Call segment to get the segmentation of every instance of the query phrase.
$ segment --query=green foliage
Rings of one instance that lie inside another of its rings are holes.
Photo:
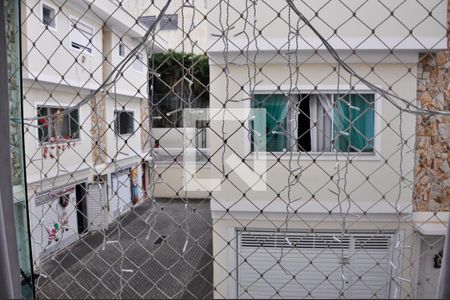
[[[198,55],[191,53],[176,52],[171,50],[165,53],[158,53],[149,58],[149,67],[162,76],[159,77],[153,76],[154,84],[154,90],[155,94],[164,95],[168,94],[172,90],[183,95],[187,95],[189,88],[189,81],[183,80],[183,75],[190,80],[192,80],[192,98],[194,99],[198,97],[208,97],[209,71],[208,59],[206,55]]]

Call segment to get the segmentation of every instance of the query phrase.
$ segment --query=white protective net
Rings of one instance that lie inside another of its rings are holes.
[[[422,298],[434,297],[439,273],[450,198],[450,112],[447,0],[367,0],[363,1],[253,0],[153,0],[21,0],[22,70],[26,173],[36,296],[40,298]]]

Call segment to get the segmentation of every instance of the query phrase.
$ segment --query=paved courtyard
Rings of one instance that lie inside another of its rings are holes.
[[[105,236],[108,243],[104,246],[104,233],[97,232],[87,235],[54,257],[49,259],[42,265],[42,269],[49,277],[40,276],[36,281],[37,294],[39,298],[213,298],[212,267],[212,246],[210,206],[208,200],[189,200],[187,215],[185,211],[185,200],[158,199],[153,210],[151,202],[146,202],[130,211],[107,230]],[[154,226],[148,226],[154,219]],[[187,235],[189,240],[185,246]]]

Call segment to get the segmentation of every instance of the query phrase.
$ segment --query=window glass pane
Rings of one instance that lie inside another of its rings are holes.
[[[166,15],[161,18],[160,25],[160,29],[163,30],[176,30],[178,26],[178,15],[174,14],[175,15]]]
[[[297,125],[297,144],[298,150],[303,152],[307,152],[311,151],[312,145],[311,143],[314,138],[314,132],[311,127],[311,110],[315,111],[315,105],[313,109],[310,109],[311,104],[316,102],[310,100],[311,96],[309,95],[300,95],[299,103],[298,107],[299,109],[298,118],[297,116],[298,124],[292,124],[293,126]],[[292,115],[292,119],[294,119],[296,115]],[[293,111],[294,114],[298,112]]]
[[[119,115],[119,130],[120,134],[126,134],[128,133],[127,128],[128,130],[128,118],[126,112],[121,112]]]
[[[125,45],[123,43],[119,43],[119,56],[124,57],[125,55]]]
[[[132,134],[134,130],[134,121],[133,123],[134,118],[134,114],[131,112],[124,112],[123,115],[124,115],[126,120],[125,125],[126,125],[126,129],[125,129],[127,134]]]
[[[63,113],[63,109],[59,108],[51,108],[50,110],[51,118],[50,116],[51,124],[52,133],[51,131],[51,137],[56,139],[59,140],[64,138],[64,133],[66,133],[66,130],[64,130],[64,126],[68,126],[68,122],[64,120],[65,118],[65,114]]]
[[[156,16],[142,16],[144,17],[139,17],[139,21],[142,23],[147,27],[149,27],[154,24],[156,20]]]
[[[55,28],[55,11],[53,8],[49,7],[44,4],[42,7],[42,22],[46,25],[50,27]]]
[[[63,122],[62,123],[62,131],[61,129],[62,134],[62,138],[65,139],[69,139],[71,138],[70,127],[70,116],[66,113],[64,113],[62,118]]]
[[[16,122],[11,122],[10,129],[11,169],[11,173],[13,188],[13,199],[7,199],[14,202],[14,211],[17,246],[21,275],[20,281],[22,293],[21,299],[31,299],[35,298],[33,294],[32,269],[30,243],[29,238],[31,234],[31,229],[29,225],[28,200],[26,190],[24,149],[23,144],[24,143],[22,123],[18,121]],[[22,82],[21,77],[21,63],[20,46],[21,24],[19,16],[22,1],[4,1],[4,11],[6,35],[6,42],[7,46],[5,50],[8,58],[8,66],[6,67],[8,79],[7,85],[3,87],[8,89],[9,98],[2,101],[9,101],[10,117],[22,121],[22,104],[23,106],[21,87]]]
[[[38,107],[38,115],[39,117],[38,122],[39,126],[38,131],[39,141],[43,142],[62,141],[70,139],[79,139],[79,122],[78,120],[79,112],[77,108],[69,113],[65,113],[65,108],[47,107]]]
[[[46,107],[38,107],[38,118],[39,116],[38,123],[39,127],[38,128],[38,134],[39,140],[40,142],[44,142],[48,141],[49,137],[49,132],[48,134],[49,128],[49,121],[47,117],[48,113],[48,111]]]
[[[332,152],[332,141],[333,137],[332,132],[332,117],[333,111],[332,100],[333,94],[326,94],[318,93],[311,95],[310,108],[311,113],[309,122],[311,127],[311,151],[316,152]]]
[[[277,152],[282,152],[286,151],[287,145],[287,122],[286,118],[288,110],[288,100],[286,96],[281,94],[276,94],[272,95],[255,95],[252,104],[252,108],[266,109],[266,117],[265,132],[259,134],[266,134],[266,151]],[[252,129],[252,135],[254,134]]]
[[[115,111],[117,112],[115,112],[114,123],[114,130],[116,135],[120,134],[120,112]]]
[[[79,125],[79,113],[78,109],[74,109],[76,110],[71,111],[69,115],[70,117],[70,130],[71,138],[74,139],[78,139],[80,134]]]
[[[130,112],[122,111],[120,112],[116,112],[115,121],[115,128],[116,134],[122,135],[123,134],[132,134],[134,131],[134,113]]]
[[[336,149],[345,152],[373,152],[374,126],[374,94],[351,94],[339,97],[336,96],[336,104],[334,114],[334,133],[336,141]]]

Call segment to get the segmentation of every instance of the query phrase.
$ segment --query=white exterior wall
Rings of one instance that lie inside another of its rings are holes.
[[[256,24],[257,43],[248,41],[245,37],[254,38],[253,26],[247,25],[246,34],[236,34],[243,31],[244,21],[239,14],[245,10],[246,1],[231,1],[232,9],[227,9],[227,3],[223,2],[217,7],[218,0],[208,1],[209,14],[208,18],[216,26],[208,26],[208,37],[211,78],[221,77],[211,84],[211,107],[221,108],[227,93],[235,100],[245,99],[251,96],[248,85],[248,66],[253,76],[253,63],[262,70],[251,83],[261,82],[256,86],[254,93],[273,93],[279,86],[283,92],[299,88],[301,93],[309,93],[317,86],[318,92],[336,92],[338,82],[336,74],[332,69],[335,63],[312,31],[300,22],[299,37],[292,33],[296,28],[289,28],[287,24],[289,10],[285,1],[257,2],[255,21],[252,8],[247,19],[250,24]],[[313,1],[306,0],[295,2],[299,10],[310,20],[313,25],[346,60],[356,72],[383,89],[388,89],[391,83],[394,93],[403,98],[412,100],[416,98],[416,71],[417,53],[424,49],[442,49],[447,47],[446,30],[446,2],[406,0],[400,5],[400,1]],[[403,122],[399,125],[398,110],[385,99],[378,99],[376,103],[375,134],[375,155],[351,155],[352,163],[348,167],[347,186],[352,202],[349,213],[359,216],[368,211],[368,218],[350,216],[349,229],[400,229],[407,238],[406,245],[412,245],[410,225],[403,224],[395,214],[396,208],[406,213],[412,211],[412,187],[404,184],[399,185],[399,169],[405,170],[405,178],[411,182],[414,159],[413,147],[415,142],[415,117],[409,114],[403,114]],[[218,192],[213,192],[211,204],[213,223],[214,284],[217,288],[215,298],[236,297],[236,285],[227,272],[236,275],[236,228],[275,230],[282,225],[286,215],[286,203],[280,199],[288,199],[286,188],[289,171],[289,154],[279,160],[269,154],[267,180],[271,188],[264,192],[246,191],[248,187],[238,175],[232,172],[228,177],[237,187],[225,181]],[[295,200],[290,209],[289,229],[339,229],[339,208],[336,195],[329,191],[335,189],[335,184],[330,181],[330,175],[336,172],[336,158],[334,154],[319,156],[314,164],[313,157],[295,154],[293,166],[302,168],[300,183],[292,187],[290,199]],[[249,153],[250,147],[246,130],[241,129],[228,140],[228,144],[243,157]],[[221,138],[210,134],[211,153],[215,152],[222,144]],[[418,246],[404,252],[403,263],[407,265],[406,257],[415,262]],[[408,138],[408,147],[401,153],[399,145],[400,139],[396,132],[401,130],[402,136]],[[250,108],[249,100],[236,103],[228,103],[226,108]],[[349,89],[349,77],[344,73],[339,90]],[[396,58],[384,56],[393,47],[401,54]],[[276,51],[286,52],[292,49],[297,50],[297,54],[288,56],[276,55]],[[291,62],[297,61],[301,69],[296,73],[294,64],[289,75],[289,57]],[[225,59],[236,64],[227,64],[229,81],[222,70]],[[224,131],[230,133],[239,127],[240,123],[226,126]],[[223,43],[220,30],[227,30],[227,48]],[[297,24],[298,18],[291,10],[289,24]],[[211,122],[212,129],[221,133],[220,122]],[[409,285],[405,285],[400,297],[408,297]],[[427,18],[428,12],[419,5],[430,9],[436,6],[432,12],[434,18]],[[212,158],[214,164],[221,166],[220,154]],[[407,272],[398,275],[416,282],[417,278],[409,278]],[[353,48],[358,51],[358,57],[348,55]],[[366,86],[356,85],[356,90],[367,91]],[[338,157],[341,166],[345,166],[345,157]],[[393,17],[383,5],[391,9],[396,8]],[[368,64],[377,64],[372,73]],[[212,169],[212,174],[219,178],[221,174]],[[408,28],[414,28],[413,36],[409,36]],[[311,54],[318,48],[320,56]],[[246,55],[239,55],[240,49],[245,51]],[[242,190],[246,192],[246,198],[242,199]],[[373,36],[370,28],[376,28]],[[354,10],[357,18],[351,17]],[[368,182],[364,174],[370,175]],[[251,167],[252,163],[248,158],[247,162]],[[297,216],[292,216],[297,209]],[[344,203],[345,210],[349,207]]]
[[[181,6],[187,1],[181,0],[173,0],[167,9],[166,14],[178,14],[178,30],[162,30],[157,26],[156,31],[161,38],[167,42],[167,49],[172,49],[177,51],[190,52],[201,54],[206,52],[207,38],[207,27],[208,22],[203,18],[207,13],[205,0],[192,0],[188,3],[195,6],[195,12],[192,8]],[[146,16],[157,16],[165,4],[166,0],[124,0],[122,6],[135,17]],[[182,33],[189,32],[189,39]],[[192,45],[196,40],[198,42],[193,49]]]
[[[25,0],[22,7],[25,11],[21,13],[28,17],[22,26],[23,35],[22,38],[22,52],[24,55],[24,60],[23,77],[48,82],[65,85],[69,84],[74,87],[83,87],[87,89],[94,89],[98,87],[102,80],[102,70],[100,66],[102,65],[102,37],[101,22],[88,14],[79,19],[84,14],[68,4],[64,5],[64,13],[58,13],[56,17],[56,29],[52,29],[46,30],[41,20],[41,1],[35,0]],[[94,36],[92,41],[93,49],[92,54],[85,52],[81,53],[77,50],[72,48],[70,43],[71,39],[68,33],[71,29],[69,17],[73,17],[94,28]],[[49,6],[57,8],[53,3],[43,1]],[[62,6],[63,1],[56,2]],[[30,12],[30,8],[33,8],[33,13]],[[92,78],[89,76],[93,74]]]
[[[391,189],[399,183],[398,171],[402,160],[402,169],[408,173],[403,175],[409,180],[413,179],[409,171],[413,169],[414,155],[407,146],[401,154],[398,145],[400,141],[398,136],[399,126],[398,109],[385,99],[376,96],[375,139],[375,148],[378,152],[373,155],[361,154],[350,154],[354,162],[349,166],[347,177],[353,179],[348,181],[347,190],[351,192],[351,198],[358,201],[358,207],[354,206],[349,210],[356,213],[366,210],[373,213],[392,213],[396,210],[380,197],[384,194],[388,201],[396,199],[398,189]],[[330,175],[335,173],[336,160],[334,152],[317,157],[316,164],[312,164],[313,157],[304,154],[300,156],[298,167],[302,167],[301,183],[293,187],[290,199],[303,199],[292,204],[293,208],[300,207],[302,212],[322,212],[336,209],[337,205],[336,196],[327,189],[335,190],[335,183],[330,182]],[[278,163],[276,157],[267,155],[267,168],[276,165],[267,172],[268,183],[273,190],[269,189],[265,192],[250,191],[246,194],[257,206],[266,211],[285,211],[285,206],[281,200],[274,200],[279,192],[282,199],[287,199],[286,180],[288,176],[289,155],[284,155]],[[366,79],[383,88],[388,88],[384,82],[397,82],[393,87],[393,92],[406,99],[415,99],[416,84],[414,76],[403,76],[406,67],[402,65],[385,64],[376,66],[376,75],[370,74]],[[306,64],[301,66],[301,74],[307,74],[308,79],[301,78],[296,86],[300,91],[309,93],[317,84],[319,91],[337,91],[337,78],[331,74],[332,67],[325,64]],[[255,93],[274,92],[279,85],[283,90],[289,91],[289,70],[283,64],[264,65],[264,76],[258,75],[256,81],[263,81],[256,88]],[[247,67],[229,66],[231,80],[229,88],[229,95],[237,95],[234,99],[244,99],[249,97],[246,92],[240,90],[240,85],[246,85],[247,77]],[[221,108],[222,104],[217,100],[225,101],[225,74],[219,75],[222,67],[211,65],[211,77],[221,76],[211,84],[211,92],[216,98],[211,98],[211,107]],[[250,154],[250,142],[248,138],[248,130],[241,128],[228,139],[228,145],[243,156]],[[222,185],[220,191],[214,192],[214,200],[220,201],[222,205],[229,206],[242,196],[242,192],[226,181]],[[403,114],[402,132],[404,137],[408,137],[408,145],[414,145],[415,116],[408,114]],[[405,211],[411,211],[411,187],[405,188],[403,184],[398,205]],[[245,200],[241,200],[233,206],[232,211],[251,210],[257,209]],[[212,154],[222,146],[221,138],[212,134],[209,136]],[[230,179],[244,191],[248,186],[233,172]],[[228,108],[250,108],[249,100],[236,103],[228,103]],[[363,65],[352,65],[358,74],[367,74],[370,68]],[[217,132],[221,132],[222,121],[211,121],[211,127]],[[232,132],[240,126],[238,122],[226,127],[225,131]],[[211,159],[214,164],[221,166],[221,155],[216,155]],[[346,154],[337,158],[342,161],[341,167],[345,166]],[[370,183],[366,182],[366,178],[361,173],[370,174]],[[355,86],[356,90],[367,91],[368,88]],[[212,209],[220,209],[220,205],[215,205],[213,200]],[[350,88],[342,84],[341,91]],[[412,63],[410,66],[415,74],[415,67]],[[310,200],[313,193],[317,200]],[[248,163],[253,164],[250,157]],[[387,158],[389,164],[384,164]],[[387,121],[391,126],[387,128]]]
[[[414,165],[414,154],[407,146],[401,154],[399,150],[399,125],[398,111],[390,102],[376,96],[375,143],[376,154],[351,154],[352,164],[348,165],[347,188],[353,203],[349,209],[349,213],[361,216],[365,210],[370,217],[366,220],[363,216],[353,229],[396,229],[398,219],[395,215],[396,207],[406,213],[412,211],[412,189],[403,183],[398,197],[398,189],[400,162],[405,177],[409,180],[413,180],[411,171]],[[213,252],[215,256],[214,281],[218,288],[215,297],[236,297],[233,291],[234,284],[227,280],[223,281],[228,274],[224,266],[231,269],[236,266],[232,256],[236,254],[235,246],[228,246],[223,238],[232,236],[237,228],[262,229],[274,230],[281,224],[280,215],[285,218],[287,193],[286,185],[289,174],[289,155],[284,155],[278,163],[277,157],[267,156],[267,182],[270,187],[265,191],[246,191],[248,187],[236,173],[231,173],[218,191],[213,192],[211,203],[213,219]],[[339,207],[336,195],[329,191],[336,190],[336,184],[330,181],[330,176],[336,172],[336,157],[334,153],[326,154],[319,157],[301,154],[297,165],[298,152],[294,156],[292,167],[303,167],[299,183],[292,187],[291,200],[302,199],[291,203],[290,216],[297,210],[298,217],[292,217],[289,222],[289,229],[316,227],[314,223],[326,218],[328,212],[339,214]],[[319,91],[332,92],[337,91],[337,76],[332,74],[332,66],[325,64],[305,64],[301,66],[301,74],[298,83],[291,87],[289,83],[289,68],[284,64],[270,64],[263,67],[263,75],[257,75],[256,82],[263,80],[256,88],[255,93],[273,93],[279,85],[283,91],[298,88],[301,92],[308,93],[317,85]],[[408,66],[415,75],[415,63],[406,66],[398,64],[379,64],[375,70],[377,75],[371,74],[365,78],[382,88],[387,88],[386,83],[396,82],[393,86],[393,92],[406,99],[415,99],[416,83],[414,76],[402,76]],[[240,90],[240,86],[245,86],[248,80],[247,67],[229,65],[229,75],[232,79],[228,87],[229,95],[235,95],[232,99],[244,99],[249,97],[246,91]],[[220,75],[223,66],[210,65],[211,77],[222,76],[211,84],[211,93],[219,99],[211,98],[211,108],[221,108],[225,98],[226,82],[224,74]],[[250,152],[250,144],[247,130],[240,129],[228,139],[228,145],[243,157]],[[401,127],[402,137],[408,137],[408,145],[414,146],[415,116],[404,113]],[[216,135],[210,135],[211,154],[223,145],[221,138]],[[321,223],[320,228],[327,229],[339,229],[339,223],[333,218],[328,222]],[[236,103],[228,103],[227,108],[250,108],[249,100]],[[355,63],[352,68],[360,74],[369,74],[369,67]],[[240,122],[225,126],[225,132],[233,132],[240,127]],[[222,122],[211,121],[211,128],[220,134]],[[211,162],[217,166],[222,166],[221,155],[214,155]],[[342,169],[345,165],[346,154],[338,157]],[[373,221],[380,215],[384,216],[386,224]],[[210,171],[213,177],[222,178],[215,168]],[[358,91],[368,91],[367,87],[355,85]],[[340,90],[349,89],[349,85],[341,84]],[[252,156],[245,161],[252,167]],[[242,199],[242,190],[246,192],[246,198]],[[309,220],[306,225],[302,221],[305,217]],[[343,210],[347,209],[347,203],[343,202]],[[368,183],[365,176],[370,174],[370,178]],[[264,214],[259,216],[260,210],[264,210]],[[386,129],[388,121],[391,126]],[[279,192],[281,199],[277,198]]]
[[[70,147],[65,143],[45,143],[41,146],[38,139],[38,128],[30,126],[26,126],[25,135],[25,155],[34,162],[27,165],[27,180],[30,196],[41,191],[52,187],[66,184],[70,182],[75,182],[85,178],[89,171],[89,164],[92,160],[90,131],[91,125],[91,118],[90,120],[91,108],[87,105],[82,105],[79,110],[79,120],[82,125],[80,132],[80,139],[70,142]],[[25,118],[32,118],[37,116],[37,106],[43,105],[69,107],[74,105],[81,101],[81,97],[77,97],[71,89],[62,87],[52,91],[52,99],[49,98],[49,92],[54,88],[48,85],[44,85],[46,90],[39,88],[41,86],[36,84],[31,88],[27,87],[28,82],[24,81],[24,96],[27,100],[23,102],[23,110]],[[59,164],[55,164],[55,159],[43,157],[43,146],[47,146],[48,150],[59,157]],[[69,174],[77,169],[77,173],[70,179]],[[59,149],[58,151],[58,147],[66,146],[65,150]],[[37,125],[37,121],[32,121],[32,125]]]
[[[91,12],[85,14],[82,8],[83,4],[72,1],[58,3],[62,5],[63,13],[58,13],[56,19],[56,28],[47,30],[41,21],[41,3],[57,8],[51,1],[26,0],[22,6],[22,12],[27,18],[23,25],[22,51],[24,55],[24,118],[36,118],[38,105],[69,107],[77,104],[93,90],[97,88],[117,64],[123,59],[119,57],[118,49],[119,35],[123,37],[127,50],[126,54],[137,45],[142,33],[137,28],[126,33],[120,27],[125,25],[116,23],[117,29],[113,35],[109,30],[103,37],[102,20]],[[87,178],[92,168],[91,109],[89,102],[79,108],[79,120],[82,127],[80,131],[80,139],[71,143],[71,147],[61,152],[58,165],[53,158],[40,161],[42,149],[38,141],[38,128],[29,127],[25,134],[26,155],[36,163],[27,165],[27,183],[35,183],[40,190],[61,184],[66,184],[70,173],[76,170],[75,181]],[[147,79],[146,72],[147,54],[143,49],[144,71],[140,73],[132,68],[132,59],[110,93],[113,98],[108,99],[106,106],[107,121],[114,129],[114,100],[118,106],[125,105],[127,109],[134,111],[136,132],[128,138],[127,150],[133,149],[140,154],[141,144],[139,125],[141,116],[139,103],[147,94]],[[78,19],[82,15],[81,21],[94,27],[95,36],[93,40],[94,50],[92,54],[80,52],[70,48],[70,22],[67,16],[72,16]],[[114,134],[111,129],[108,133],[108,154],[113,157]],[[109,1],[97,0],[96,5],[103,5],[107,10]],[[46,186],[39,187],[46,181],[45,174],[50,178],[57,176]],[[55,153],[57,145],[48,143],[49,150],[53,145]],[[124,13],[119,10],[112,18]],[[108,63],[103,63],[103,57],[108,57]],[[58,173],[57,166],[65,168]],[[130,21],[122,17],[121,22]],[[137,152],[129,151],[133,156]],[[48,59],[50,63],[44,68]],[[33,7],[33,14],[29,11]],[[31,123],[36,126],[37,121]],[[120,148],[124,144],[122,139]],[[77,62],[73,62],[77,56]]]
[[[147,70],[148,56],[146,48],[139,51],[142,54],[144,66],[142,71],[138,71],[133,68],[133,63],[134,59],[131,59],[126,65],[123,72],[123,76],[119,77],[114,87],[110,91],[111,94],[115,93],[138,98],[148,98],[148,90]],[[138,39],[132,38],[119,32],[107,31],[105,33],[104,46],[104,54],[108,61],[104,63],[103,73],[104,73],[103,77],[106,79],[108,75],[112,72],[113,68],[119,65],[124,58],[119,56],[119,44],[121,38],[126,47],[125,56],[129,54],[131,50],[135,48],[139,42]]]
[[[300,22],[299,39],[288,33],[296,29],[287,27],[288,11],[285,1],[258,2],[256,10],[256,34],[262,30],[256,42],[249,43],[245,34],[236,34],[243,31],[244,20],[239,17],[245,8],[246,1],[230,1],[231,9],[227,10],[227,2],[207,1],[209,10],[208,20],[216,26],[208,26],[208,38],[211,78],[220,77],[211,83],[210,107],[220,109],[228,94],[232,100],[248,99],[252,93],[248,84],[248,72],[261,71],[252,81],[253,85],[259,81],[253,93],[274,93],[278,87],[283,91],[299,89],[300,93],[310,93],[317,86],[318,92],[337,92],[338,78],[333,68],[336,64],[314,33]],[[446,2],[406,0],[395,11],[393,17],[383,5],[394,10],[402,1],[294,1],[299,9],[311,22],[358,74],[384,90],[392,86],[392,92],[404,99],[416,100],[416,66],[419,51],[425,49],[439,50],[447,47],[446,30]],[[347,189],[352,200],[349,210],[350,229],[399,229],[406,239],[405,244],[415,246],[403,252],[404,273],[397,275],[409,279],[407,263],[415,260],[419,248],[413,244],[411,225],[406,224],[395,215],[396,208],[405,213],[412,212],[412,187],[404,183],[400,184],[399,168],[409,183],[413,180],[414,154],[415,134],[415,116],[404,113],[401,125],[397,107],[376,95],[375,135],[375,154],[349,154],[352,161],[347,170]],[[248,185],[235,172],[231,173],[218,191],[213,192],[211,203],[213,226],[214,284],[217,298],[236,297],[236,286],[229,273],[236,275],[236,228],[276,230],[285,220],[287,195],[287,179],[289,175],[289,154],[277,161],[277,157],[267,156],[267,181],[271,188],[263,192],[247,191]],[[336,157],[334,153],[318,156],[295,153],[292,166],[303,169],[299,183],[292,186],[290,200],[298,200],[291,204],[289,229],[339,229],[339,206],[335,194],[329,191],[337,189],[329,176],[336,173]],[[226,136],[228,145],[244,158],[250,151],[247,129],[239,129],[240,123],[226,124],[225,131],[230,134],[237,130],[232,136]],[[210,133],[208,137],[212,154],[223,145],[222,138]],[[228,102],[226,108],[251,108],[250,100],[236,103]],[[348,90],[350,78],[342,71],[339,90]],[[212,164],[222,167],[221,152],[212,157]],[[220,134],[222,121],[211,121],[211,128]],[[399,131],[409,142],[401,153]],[[399,297],[407,297],[411,285],[405,284]],[[295,73],[295,65],[291,65],[292,74],[289,73],[289,57],[291,62],[297,61],[301,69]],[[297,55],[276,55],[276,51],[286,52],[297,49]],[[227,48],[223,43],[220,30],[227,30]],[[385,56],[391,47],[397,49],[397,57]],[[337,157],[342,169],[346,164],[346,155]],[[253,26],[248,24],[246,34],[253,40]],[[228,64],[228,80],[223,71],[225,60],[234,64]],[[211,169],[212,178],[223,178],[217,170]],[[368,91],[367,87],[356,83],[356,91]],[[248,22],[254,24],[253,10],[249,9]],[[298,18],[292,11],[290,24],[297,24]],[[428,13],[420,4],[432,10],[433,18],[427,18]],[[252,167],[253,155],[245,161]],[[412,38],[405,26],[414,29]],[[375,29],[375,34],[358,20]],[[358,56],[350,56],[352,49],[357,50]],[[356,11],[357,18],[352,18],[352,10]],[[320,55],[312,55],[317,48]],[[246,55],[240,55],[239,50],[244,50]],[[343,210],[347,209],[347,203],[343,203]],[[363,215],[366,210],[367,217],[354,217]],[[412,283],[417,279],[413,273]],[[332,34],[337,27],[337,36]],[[225,158],[232,152],[227,150]],[[374,71],[369,70],[373,63]],[[289,35],[291,42],[286,42]],[[313,18],[317,10],[318,16]]]
[[[387,45],[398,50],[405,49],[447,49],[446,33],[447,15],[447,1],[431,0],[386,0],[352,1],[303,0],[294,2],[300,12],[310,19],[312,24],[328,41],[336,49],[385,49]],[[256,35],[260,29],[262,37],[258,36],[258,49],[296,49],[296,38],[290,34],[291,42],[287,43],[287,37],[289,33],[296,30],[295,25],[290,28],[284,20],[288,20],[289,12],[286,1],[273,1],[258,2],[256,6]],[[234,28],[228,31],[227,39],[232,41],[228,43],[228,49],[244,48],[248,43],[245,34],[235,35],[244,30],[244,21],[240,16],[241,12],[246,11],[246,1],[231,0],[229,9],[224,1],[218,6],[219,0],[207,0],[209,12],[207,19],[216,26],[208,26],[208,45],[213,45],[210,51],[223,51],[224,47],[221,37],[214,37],[210,34],[221,34],[220,30],[227,30],[231,23]],[[308,27],[299,21],[300,33],[298,49],[316,49],[321,45],[320,41]],[[246,32],[252,41],[254,28],[253,7],[250,7]],[[291,19],[290,24],[297,24],[299,19],[292,10],[290,14]],[[429,17],[427,9],[432,11],[433,17]],[[413,36],[409,35],[409,29],[413,29]],[[255,49],[255,44],[251,43],[250,49]],[[337,28],[337,35],[332,34]],[[221,27],[219,20],[225,25]],[[395,14],[390,16],[392,9]],[[352,17],[355,11],[357,17]],[[230,11],[228,16],[225,11]],[[375,34],[371,35],[374,28]],[[280,18],[276,17],[280,12]],[[317,11],[318,15],[314,17]]]
[[[184,182],[185,170],[183,166],[183,161],[181,160],[178,165],[177,163],[162,163],[156,164],[155,173],[155,181],[156,183],[154,193],[156,198],[177,198],[181,197],[186,198],[209,198],[209,191],[184,191]],[[205,179],[211,176],[211,166],[207,166],[196,172],[196,178]],[[198,163],[196,168],[199,168],[203,163]],[[158,178],[160,174],[162,178]],[[189,178],[189,173],[186,177]]]
[[[123,58],[119,57],[118,44],[120,35],[127,48],[126,54],[137,45],[145,32],[141,26],[134,26],[136,21],[122,10],[116,10],[116,4],[108,0],[99,0],[91,1],[91,11],[86,12],[87,8],[86,3],[81,1],[43,1],[48,5],[58,10],[57,4],[63,8],[56,16],[56,28],[47,30],[41,21],[41,0],[23,0],[22,5],[23,24],[22,28],[23,78],[23,87],[24,99],[23,104],[24,118],[35,118],[37,114],[37,107],[41,105],[68,107],[75,105],[97,88]],[[58,223],[58,216],[62,210],[57,200],[39,207],[35,205],[36,197],[49,191],[53,192],[66,185],[90,181],[94,175],[106,175],[107,183],[111,183],[111,173],[117,170],[138,166],[137,183],[139,187],[139,198],[143,200],[141,160],[143,156],[140,126],[141,120],[141,101],[146,101],[147,93],[147,49],[142,49],[144,66],[142,72],[134,70],[131,59],[114,87],[105,98],[106,120],[112,129],[107,132],[107,164],[94,166],[92,152],[92,109],[89,101],[79,107],[80,138],[70,143],[70,147],[65,143],[48,143],[44,145],[58,158],[43,158],[43,149],[38,140],[37,120],[29,121],[33,126],[25,126],[25,154],[27,158],[27,180],[33,240],[37,242],[33,244],[33,254],[36,259],[47,245],[45,226],[51,223]],[[70,16],[79,19],[81,15],[81,22],[94,27],[93,53],[81,53],[70,46]],[[123,107],[134,112],[136,130],[133,135],[118,137],[119,151],[130,155],[119,154],[115,163],[111,164],[111,160],[117,153],[114,130],[114,112],[116,103],[118,111]],[[78,238],[74,193],[69,206],[63,210],[70,215],[69,228],[55,248],[61,249],[74,241]],[[105,186],[106,198],[111,198],[113,190]],[[157,43],[155,51],[161,51],[162,41],[156,37]],[[108,224],[114,220],[110,213],[105,220]],[[66,147],[58,152],[58,147]],[[103,62],[106,56],[109,62]],[[35,268],[41,262],[36,261]]]

